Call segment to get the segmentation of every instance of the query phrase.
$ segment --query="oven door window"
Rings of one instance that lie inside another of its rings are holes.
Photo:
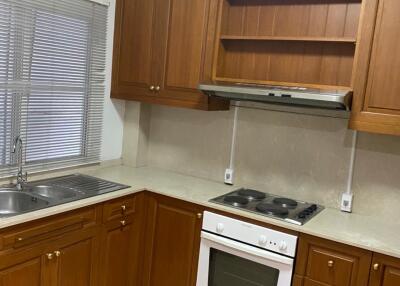
[[[279,270],[230,254],[211,248],[210,253],[209,280],[208,286],[278,286]]]

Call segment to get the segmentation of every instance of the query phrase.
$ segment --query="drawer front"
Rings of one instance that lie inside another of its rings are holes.
[[[114,220],[120,220],[127,216],[128,215],[133,214],[135,211],[136,196],[128,196],[111,201],[104,204],[103,213],[103,222],[106,222]]]
[[[308,278],[317,282],[320,282],[331,285],[336,285],[347,286],[351,285],[352,276],[355,263],[355,258],[341,253],[315,246],[311,246],[309,250],[309,257],[306,274]],[[310,285],[315,285],[311,283]]]
[[[0,248],[1,250],[9,248],[18,248],[26,246],[30,246],[35,243],[38,243],[45,240],[61,236],[66,233],[95,225],[97,221],[97,211],[95,207],[90,208],[86,208],[72,213],[68,213],[59,215],[35,222],[14,227],[1,233],[0,238]]]

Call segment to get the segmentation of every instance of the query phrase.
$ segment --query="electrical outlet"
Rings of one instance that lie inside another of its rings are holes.
[[[224,180],[225,184],[233,185],[233,173],[234,173],[233,169],[229,169],[229,168],[225,170],[225,175]]]
[[[341,209],[342,211],[351,213],[352,212],[353,198],[353,194],[344,193],[342,194],[341,205]]]

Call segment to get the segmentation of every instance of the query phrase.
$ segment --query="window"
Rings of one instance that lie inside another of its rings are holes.
[[[16,155],[11,153],[14,138],[20,134],[25,145],[23,160],[28,171],[37,171],[97,162],[100,156],[101,132],[104,92],[107,24],[108,6],[86,0],[0,0],[0,176],[6,176],[15,173],[17,159]]]

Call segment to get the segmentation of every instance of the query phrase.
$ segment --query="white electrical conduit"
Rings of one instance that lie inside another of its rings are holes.
[[[358,131],[353,131],[353,136],[352,141],[350,163],[349,169],[349,173],[347,185],[346,194],[352,194],[352,187],[354,172],[354,167],[356,152],[356,148],[358,136]]]
[[[235,148],[236,146],[237,125],[238,117],[239,103],[238,101],[235,105],[234,110],[233,126],[232,135],[231,150],[230,154],[230,158],[229,169],[234,170]]]

